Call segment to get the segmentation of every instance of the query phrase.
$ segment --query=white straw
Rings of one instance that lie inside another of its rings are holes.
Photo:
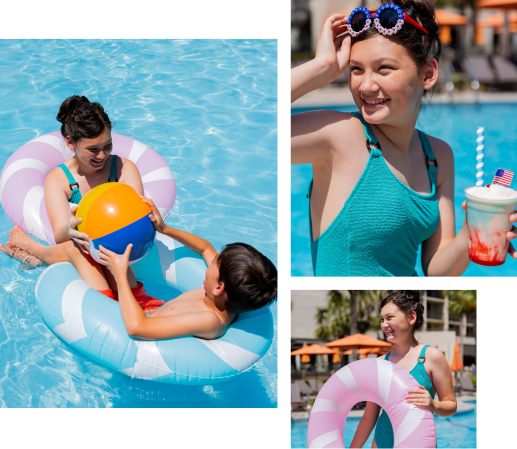
[[[484,182],[483,175],[484,177],[484,127],[479,127],[478,125],[477,129],[476,150],[476,186],[483,186]]]

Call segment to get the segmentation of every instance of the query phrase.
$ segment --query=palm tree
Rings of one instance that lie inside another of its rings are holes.
[[[371,328],[379,328],[380,324],[380,320],[378,316],[379,304],[383,297],[387,295],[387,291],[381,290],[350,290],[346,292],[336,290],[332,290],[327,293],[328,302],[326,308],[317,308],[316,319],[319,326],[315,333],[316,337],[320,340],[326,340],[343,338],[347,335],[352,335],[358,332],[364,333]],[[352,360],[355,360],[355,351],[352,352]]]
[[[449,297],[449,312],[462,318],[460,330],[460,351],[463,358],[463,337],[466,333],[465,323],[467,316],[471,316],[473,318],[474,338],[476,335],[476,290],[469,290],[461,291],[453,290],[451,291],[443,291],[444,295]]]

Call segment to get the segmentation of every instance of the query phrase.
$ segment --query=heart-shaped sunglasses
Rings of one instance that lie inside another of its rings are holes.
[[[428,31],[406,14],[399,6],[392,3],[388,3],[380,7],[375,13],[371,13],[367,8],[361,7],[354,9],[348,18],[347,25],[348,31],[351,36],[355,37],[359,35],[369,28],[373,19],[375,27],[382,35],[395,35],[406,21],[420,30],[429,35]]]

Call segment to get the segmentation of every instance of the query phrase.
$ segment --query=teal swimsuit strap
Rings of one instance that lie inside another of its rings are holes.
[[[109,182],[118,182],[116,175],[117,160],[118,156],[116,155],[112,155],[112,158],[110,170],[110,175],[108,183]]]
[[[360,120],[363,126],[366,137],[366,145],[369,152],[373,149],[380,152],[381,150],[380,145],[371,128],[369,124],[367,123],[359,112],[352,113]],[[370,146],[374,144],[374,147]]]
[[[72,191],[72,196],[76,194],[76,192],[79,192],[79,188],[78,184],[75,180],[68,168],[67,168],[65,164],[60,164],[59,166],[64,172],[69,182],[70,188]]]
[[[60,164],[59,166],[64,172],[68,180],[73,194],[75,194],[75,190],[79,190],[78,185],[73,176],[65,164]],[[109,182],[118,182],[116,174],[117,164],[117,160],[118,156],[113,154],[111,163],[110,172]]]
[[[422,130],[418,130],[420,138],[422,143],[426,158],[426,163],[431,181],[433,185],[432,187],[435,187],[437,183],[437,162],[433,152],[429,141],[426,135]],[[433,164],[429,164],[429,161],[433,162]]]
[[[425,353],[426,349],[431,345],[425,345],[422,349],[417,363],[419,364],[423,364],[424,363]]]

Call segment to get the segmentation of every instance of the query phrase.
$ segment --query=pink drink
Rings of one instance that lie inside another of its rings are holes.
[[[467,198],[467,206],[469,241],[469,259],[478,264],[488,266],[496,266],[501,265],[505,262],[509,243],[506,237],[506,232],[512,229],[512,224],[509,220],[510,214],[514,213],[517,203],[517,191],[493,183],[490,188],[482,187],[469,187],[464,190]]]

